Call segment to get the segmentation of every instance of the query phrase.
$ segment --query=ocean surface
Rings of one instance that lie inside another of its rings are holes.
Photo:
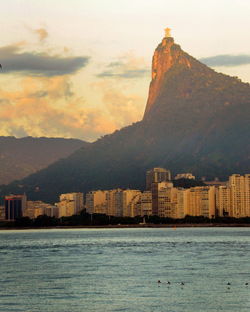
[[[152,311],[194,312],[219,311],[250,312],[250,228],[179,228],[175,230],[171,228],[139,228],[137,229],[89,229],[0,231],[0,311],[41,312],[48,311],[52,312],[115,311],[143,312]]]

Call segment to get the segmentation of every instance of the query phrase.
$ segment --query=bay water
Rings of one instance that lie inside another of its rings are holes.
[[[124,228],[122,229],[67,229],[0,231],[0,311],[41,312],[123,311],[134,312],[169,311],[178,312],[219,311],[250,312],[250,228],[161,228]]]

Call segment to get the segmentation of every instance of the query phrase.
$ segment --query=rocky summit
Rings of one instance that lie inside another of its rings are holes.
[[[108,189],[117,187],[144,188],[145,171],[155,166],[160,166],[170,169],[173,173],[184,172],[191,172],[198,177],[205,176],[209,178],[218,177],[222,179],[233,173],[243,173],[250,172],[250,145],[249,141],[250,119],[250,86],[236,77],[232,77],[216,72],[186,53],[181,48],[167,32],[165,36],[154,52],[152,66],[152,80],[150,84],[148,99],[143,120],[104,137],[72,154],[67,158],[54,163],[47,168],[18,182],[13,183],[6,187],[1,187],[2,195],[9,192],[18,193],[26,192],[29,198],[53,201],[57,199],[58,194],[65,192],[80,191],[84,192],[95,189]]]

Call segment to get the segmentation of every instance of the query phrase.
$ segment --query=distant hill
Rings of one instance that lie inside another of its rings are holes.
[[[249,140],[250,126],[250,87],[248,83],[243,83],[237,78],[218,73],[213,70],[186,53],[175,43],[173,38],[169,37],[163,39],[155,51],[152,66],[152,79],[149,90],[149,96],[143,120],[104,137],[91,144],[84,149],[80,149],[67,158],[58,161],[47,168],[20,181],[1,188],[2,194],[10,192],[17,193],[26,192],[30,198],[51,201],[55,201],[60,193],[72,191],[81,191],[86,192],[93,189],[105,189],[117,187],[144,188],[145,171],[155,166],[168,168],[175,174],[179,172],[191,172],[198,177],[205,176],[209,178],[217,177],[224,179],[233,173],[243,173],[250,172],[250,144]]]
[[[39,170],[60,159],[68,156],[81,147],[88,145],[88,143],[75,139],[51,138],[43,138],[45,137],[38,138],[28,137],[22,138],[8,137],[0,136],[0,184],[8,184],[14,180],[21,179]]]

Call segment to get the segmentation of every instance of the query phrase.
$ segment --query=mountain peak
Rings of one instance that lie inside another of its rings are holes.
[[[235,172],[243,174],[250,171],[250,146],[249,142],[250,124],[250,86],[236,78],[219,73],[203,64],[185,52],[174,41],[168,28],[164,37],[156,49],[154,54],[152,66],[152,78],[146,112],[143,120],[104,137],[75,152],[67,158],[58,161],[47,168],[20,181],[13,182],[10,186],[0,186],[0,193],[5,194],[13,193],[20,194],[26,193],[33,200],[55,201],[60,193],[67,192],[85,192],[96,189],[128,188],[143,189],[145,171],[154,167],[170,168],[175,174],[182,171],[191,172],[197,176],[206,176],[212,179],[216,176],[223,179]]]
[[[191,60],[190,62],[191,57],[181,49],[180,45],[175,43],[173,38],[170,33],[170,28],[165,28],[165,36],[155,50],[153,57],[152,64],[152,79],[150,84],[149,91],[148,99],[145,111],[144,118],[145,118],[151,109],[155,102],[158,95],[159,95],[164,79],[165,74],[176,64],[181,64],[187,67],[187,68],[191,68]]]

